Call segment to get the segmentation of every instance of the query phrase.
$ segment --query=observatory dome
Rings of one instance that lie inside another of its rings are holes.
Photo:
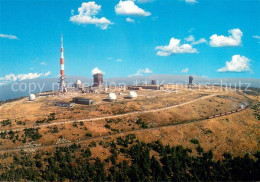
[[[137,93],[134,91],[130,91],[128,95],[129,98],[137,98]]]
[[[76,84],[80,85],[81,84],[81,80],[77,80],[76,83]]]
[[[109,93],[108,98],[106,99],[111,100],[116,100],[117,98],[116,94],[114,93]]]
[[[36,99],[36,98],[35,94],[30,94],[29,97],[29,101],[32,101]]]

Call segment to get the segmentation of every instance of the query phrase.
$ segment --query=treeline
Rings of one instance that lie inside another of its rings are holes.
[[[260,151],[251,157],[247,154],[243,157],[233,157],[227,153],[223,154],[223,160],[214,161],[212,151],[205,152],[202,148],[197,140],[190,141],[196,146],[196,154],[191,155],[192,150],[181,146],[174,146],[164,145],[159,141],[148,143],[144,143],[136,139],[135,135],[129,135],[125,137],[120,137],[111,142],[98,142],[105,148],[109,148],[111,155],[106,158],[103,162],[98,158],[92,156],[90,148],[94,146],[94,142],[86,148],[76,144],[66,147],[57,147],[54,152],[43,151],[39,151],[34,155],[29,155],[23,152],[12,155],[13,162],[7,165],[0,164],[0,181],[17,181],[21,180],[42,181],[62,181],[66,180],[79,181],[242,181],[260,181]],[[118,160],[119,156],[124,158],[124,160]]]

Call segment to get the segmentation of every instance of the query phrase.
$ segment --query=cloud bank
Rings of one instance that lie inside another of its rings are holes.
[[[49,71],[45,73],[34,73],[22,74],[18,74],[16,75],[12,73],[9,74],[4,76],[5,77],[0,77],[0,81],[3,83],[8,83],[13,81],[17,81],[28,80],[38,78],[42,76],[44,76],[45,77],[50,75],[52,73]]]

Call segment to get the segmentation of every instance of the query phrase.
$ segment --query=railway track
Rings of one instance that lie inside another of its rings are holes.
[[[52,126],[60,125],[77,122],[84,122],[101,120],[106,119],[110,119],[124,117],[126,116],[139,114],[152,113],[158,112],[171,109],[174,108],[186,105],[197,101],[213,97],[222,94],[213,94],[205,96],[189,101],[176,105],[166,107],[162,108],[155,109],[149,110],[139,111],[135,111],[123,114],[114,115],[110,116],[106,116],[93,118],[90,118],[78,120],[73,120],[56,122],[43,124],[38,125],[34,125],[30,127],[23,127],[8,129],[4,130],[0,130],[0,134],[2,132],[9,132],[10,130],[15,131],[20,131],[29,128],[38,128]]]
[[[150,128],[133,130],[131,131],[127,131],[114,134],[110,134],[99,136],[94,137],[86,139],[79,140],[67,142],[59,144],[53,144],[37,146],[29,147],[10,148],[8,149],[0,149],[0,152],[18,152],[22,150],[28,150],[32,149],[33,150],[37,150],[47,148],[68,146],[73,144],[75,143],[80,144],[89,141],[107,138],[110,137],[115,137],[128,134],[146,131],[156,130],[173,126],[183,125],[191,123],[204,121],[207,120],[214,119],[209,117],[207,118],[201,119],[199,120],[187,121],[180,123],[161,126]],[[240,111],[230,112],[229,114],[234,114],[246,110],[246,108],[242,109],[237,109]],[[226,116],[227,114],[220,114],[218,117]]]

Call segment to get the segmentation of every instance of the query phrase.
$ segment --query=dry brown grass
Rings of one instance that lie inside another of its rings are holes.
[[[71,123],[58,125],[59,133],[50,133],[50,127],[41,127],[39,131],[43,137],[34,143],[45,145],[51,145],[56,143],[59,137],[72,141],[80,141],[88,138],[85,133],[91,133],[93,137],[104,136],[106,139],[110,132],[111,139],[133,133],[141,140],[148,142],[159,140],[165,144],[178,145],[194,148],[194,145],[190,143],[190,139],[197,138],[206,150],[212,149],[216,158],[221,158],[222,152],[230,152],[236,155],[242,155],[246,152],[254,152],[259,150],[259,143],[260,137],[259,126],[259,122],[255,117],[253,111],[248,110],[219,118],[208,120],[202,120],[210,116],[233,110],[238,109],[241,103],[248,102],[245,97],[235,92],[223,92],[219,90],[215,91],[192,89],[194,90],[182,90],[176,93],[170,92],[146,90],[138,91],[139,99],[131,100],[123,98],[128,93],[123,91],[123,95],[118,95],[118,102],[106,102],[102,100],[106,98],[106,94],[87,94],[82,96],[89,98],[94,98],[97,104],[92,106],[77,105],[73,108],[61,108],[53,105],[55,101],[63,99],[69,101],[75,94],[67,96],[60,96],[41,98],[34,102],[30,102],[24,99],[10,103],[3,104],[0,108],[1,116],[0,120],[7,119],[12,119],[12,126],[3,127],[0,129],[9,129],[25,126],[17,124],[14,120],[26,121],[26,127],[30,127],[34,125],[36,120],[46,118],[51,113],[55,113],[56,120],[50,122],[61,122],[69,120],[73,120],[113,115],[135,111],[147,110],[165,107],[182,103],[193,100],[202,96],[214,93],[221,93],[223,95],[196,101],[196,102],[167,110],[152,113],[148,113],[125,116],[120,119],[114,119],[109,122],[105,120],[85,121],[83,127],[78,122],[76,127]],[[109,153],[108,149],[103,148],[99,145],[92,148],[94,155],[104,159]],[[0,139],[3,144],[0,149],[11,148],[26,145],[21,142],[12,143],[9,139]],[[144,130],[135,122],[139,117],[149,128]],[[87,145],[93,140],[100,141],[100,138],[87,140],[83,143]],[[259,98],[250,96],[250,99],[259,100]],[[115,135],[116,130],[124,133]],[[104,127],[107,123],[111,129]],[[19,134],[20,136],[24,133],[20,130]],[[52,147],[47,147],[44,149],[49,149]]]

